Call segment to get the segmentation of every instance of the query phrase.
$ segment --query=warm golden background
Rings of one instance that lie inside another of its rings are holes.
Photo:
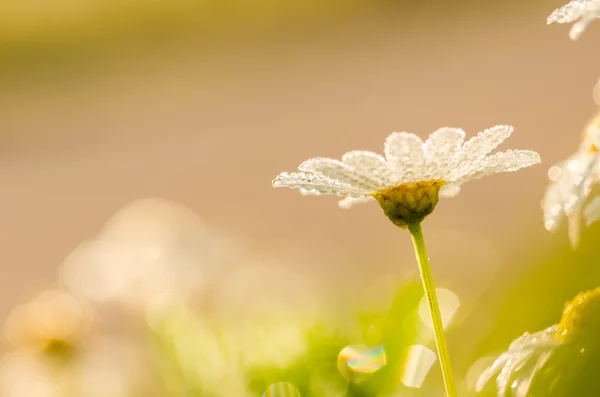
[[[158,196],[184,205],[198,215],[211,235],[220,235],[216,255],[229,259],[202,262],[203,307],[225,298],[233,312],[243,312],[254,302],[305,300],[293,291],[308,288],[319,309],[335,318],[374,297],[388,298],[385,286],[418,277],[409,235],[393,227],[375,204],[344,211],[337,209],[335,199],[302,197],[297,192],[271,189],[270,181],[279,171],[292,171],[302,160],[317,156],[337,157],[353,148],[380,151],[389,132],[405,130],[424,136],[441,126],[462,127],[470,135],[495,124],[514,124],[516,133],[502,148],[534,149],[542,155],[542,164],[515,174],[495,176],[467,185],[457,199],[444,200],[424,226],[437,284],[455,292],[462,304],[448,335],[457,369],[464,372],[478,355],[503,347],[523,331],[543,328],[558,320],[563,302],[577,292],[599,284],[597,225],[584,233],[581,248],[572,253],[564,230],[556,236],[545,231],[539,203],[547,183],[546,170],[575,151],[584,125],[597,109],[590,93],[599,76],[598,26],[592,25],[575,44],[568,39],[568,26],[545,26],[546,16],[564,1],[322,0],[108,0],[66,1],[3,0],[0,15],[0,257],[2,267],[0,317],[4,318],[14,304],[29,299],[38,290],[55,284],[63,260],[82,242],[93,238],[116,211],[135,200]],[[160,214],[146,207],[127,221],[133,233],[144,234]],[[167,218],[167,235],[183,228],[180,217]]]

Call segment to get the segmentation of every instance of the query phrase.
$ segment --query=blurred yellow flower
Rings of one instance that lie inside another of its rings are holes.
[[[30,302],[16,307],[9,316],[5,325],[5,333],[9,341],[16,347],[32,347],[39,350],[44,350],[51,354],[68,354],[73,344],[83,337],[90,327],[92,319],[92,314],[89,307],[84,304],[69,293],[61,290],[48,290],[39,294]]]

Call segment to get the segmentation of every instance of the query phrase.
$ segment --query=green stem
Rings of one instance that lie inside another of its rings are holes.
[[[447,345],[444,333],[443,324],[438,301],[428,257],[424,241],[421,225],[420,223],[415,223],[408,226],[413,242],[424,288],[432,320],[435,339],[443,376],[447,397],[457,397],[456,388],[452,372]]]

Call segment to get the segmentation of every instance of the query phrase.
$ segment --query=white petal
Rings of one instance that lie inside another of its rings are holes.
[[[581,35],[583,32],[587,27],[591,21],[591,19],[582,19],[573,24],[569,32],[569,38],[574,41],[578,40]]]
[[[283,187],[303,189],[305,195],[309,191],[315,191],[321,194],[325,194],[342,196],[363,197],[367,195],[368,191],[332,179],[324,176],[301,172],[296,172],[292,173],[281,173],[272,181],[273,187]]]
[[[496,381],[497,385],[497,397],[505,397],[507,396],[512,384],[512,379],[514,376],[516,371],[528,360],[534,355],[535,351],[534,349],[524,349],[520,351],[512,353],[509,360],[505,364]]]
[[[591,200],[584,210],[584,215],[586,223],[588,227],[593,223],[600,220],[600,197],[596,197]]]
[[[373,197],[369,196],[370,197],[355,198],[351,197],[347,197],[340,201],[338,203],[339,208],[345,209],[349,209],[357,204],[360,204],[369,202],[375,200]]]
[[[461,187],[457,185],[453,184],[447,184],[449,185],[445,185],[440,189],[439,193],[440,197],[448,198],[452,198],[456,196],[460,193],[461,189]]]
[[[555,23],[555,22],[560,24],[565,23],[570,23],[575,21],[587,14],[597,11],[600,6],[600,1],[596,0],[574,0],[556,9],[555,9],[547,19],[547,24]]]
[[[342,157],[343,162],[370,176],[383,187],[394,184],[395,180],[394,173],[390,170],[384,157],[376,153],[365,151],[352,151],[344,154]]]
[[[500,355],[496,361],[481,374],[476,384],[475,391],[480,392],[493,377],[497,376],[496,380],[497,386],[497,397],[505,396],[512,386],[517,371],[523,370],[523,365],[528,363],[535,366],[531,369],[532,373],[536,373],[537,369],[544,365],[556,347],[563,343],[555,338],[556,331],[558,327],[555,325],[544,330],[533,334],[526,333],[511,343],[508,350]]]
[[[511,358],[511,352],[504,352],[496,359],[492,365],[482,372],[476,383],[475,388],[475,392],[481,392],[487,383],[491,380],[493,376],[497,376],[502,369],[505,365],[507,361]]]
[[[596,175],[599,156],[586,150],[580,150],[563,163],[561,172],[555,183],[559,192],[561,203],[564,213],[568,216],[580,211],[591,190],[592,184]]]
[[[465,132],[461,129],[445,127],[433,132],[424,144],[424,149],[427,162],[425,172],[425,179],[443,179],[449,175],[454,166],[453,161],[464,140]]]
[[[598,18],[600,14],[597,9],[595,12],[591,12],[581,17],[577,22],[573,24],[569,34],[571,40],[577,40],[583,32],[588,26],[592,21]]]
[[[498,125],[485,130],[474,137],[465,142],[456,158],[456,168],[469,167],[474,163],[488,154],[507,138],[509,137],[513,130],[513,126],[502,125]]]
[[[589,151],[585,145],[565,161],[550,168],[549,177],[552,181],[548,187],[541,203],[544,214],[544,224],[547,230],[556,231],[565,216],[574,219],[579,217],[583,205],[591,190],[592,184],[599,171],[598,167],[600,157],[595,153]],[[574,234],[579,228],[571,227],[570,237],[572,242],[576,241],[579,237]]]
[[[298,167],[300,171],[321,175],[346,184],[370,191],[376,190],[380,188],[378,181],[367,173],[361,172],[353,167],[341,161],[328,158],[313,158],[304,162]]]
[[[575,0],[553,11],[547,20],[548,24],[555,23],[568,23],[575,22],[570,32],[570,38],[573,40],[577,40],[581,34],[593,20],[598,18],[600,15],[600,0]]]
[[[395,173],[396,182],[414,182],[422,179],[424,173],[425,157],[422,140],[417,136],[413,134],[405,132],[395,132],[387,137],[385,144],[385,152],[387,161],[389,168]]]
[[[484,159],[472,165],[471,167],[462,169],[453,175],[449,182],[459,185],[471,179],[478,179],[493,174],[507,172],[512,172],[522,168],[530,166],[540,162],[540,157],[538,153],[528,150],[512,150],[495,154]]]

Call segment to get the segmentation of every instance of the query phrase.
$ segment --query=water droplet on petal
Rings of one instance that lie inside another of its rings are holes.
[[[270,385],[265,391],[261,397],[300,397],[300,393],[296,387],[290,383],[286,382],[279,382]]]
[[[431,368],[437,359],[437,355],[430,349],[422,345],[414,345],[409,347],[407,352],[407,356],[401,376],[400,381],[408,387],[416,388],[420,388]]]
[[[382,368],[387,362],[387,358],[383,346],[379,346],[371,348],[361,345],[351,345],[343,348],[338,357],[338,370],[343,377],[350,382],[355,383],[359,383],[375,372]]]
[[[556,222],[553,220],[547,220],[544,225],[546,229],[546,230],[550,231],[554,230],[554,229]]]

